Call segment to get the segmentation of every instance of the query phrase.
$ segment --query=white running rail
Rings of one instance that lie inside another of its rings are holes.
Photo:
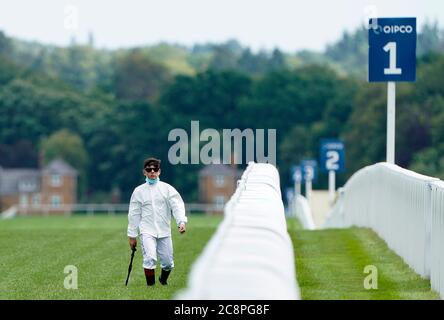
[[[18,211],[17,206],[13,206],[1,213],[0,214],[0,218],[3,219],[10,219],[15,217]]]
[[[128,213],[129,203],[123,203],[119,204],[113,203],[75,203],[73,204],[65,204],[54,206],[49,204],[27,205],[17,205],[16,210],[19,215],[42,215],[46,216],[51,215],[59,215],[63,214],[67,216],[77,213],[85,213],[89,215],[93,215],[97,213],[106,213],[110,214],[121,213]],[[221,213],[224,207],[217,204],[208,203],[210,204],[202,203],[185,203],[185,207],[186,213],[204,212],[207,213]]]
[[[250,162],[238,183],[237,189],[225,207],[224,217],[215,234],[205,248],[203,252],[194,264],[188,282],[188,287],[177,295],[176,299],[249,299],[258,300],[281,299],[300,299],[299,289],[295,276],[295,266],[293,246],[287,231],[286,220],[281,195],[278,170],[270,164],[258,164]]]
[[[312,213],[307,199],[303,196],[298,194],[294,197],[292,202],[290,205],[291,210],[290,208],[291,215],[296,217],[299,221],[304,229],[312,230],[316,228],[315,224],[314,223]]]
[[[431,254],[430,252],[431,260],[431,285],[433,289],[440,293],[441,298],[444,298],[444,182],[441,181],[431,183],[432,194],[431,213]]]
[[[444,298],[444,183],[437,178],[425,176],[389,163],[380,163],[363,168],[358,171],[348,180],[335,205],[332,209],[324,227],[348,227],[353,226],[368,227],[374,230],[387,244],[393,250],[422,277],[431,279],[431,286]]]

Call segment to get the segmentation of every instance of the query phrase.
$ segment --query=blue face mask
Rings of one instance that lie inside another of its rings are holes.
[[[146,177],[145,181],[149,184],[152,185],[158,182],[159,180],[159,178],[153,179],[149,179],[151,178]]]

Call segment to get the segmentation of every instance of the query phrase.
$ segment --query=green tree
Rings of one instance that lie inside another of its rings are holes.
[[[262,78],[255,82],[252,88],[251,94],[243,99],[240,108],[242,113],[243,127],[262,128],[276,128],[283,136],[289,131],[291,127],[297,124],[305,124],[320,120],[325,109],[331,100],[335,98],[340,86],[336,73],[328,67],[318,66],[313,65],[301,68],[293,71],[283,70],[268,73]]]
[[[40,151],[42,152],[44,164],[48,164],[52,159],[61,158],[75,168],[79,173],[79,192],[81,200],[84,199],[87,186],[87,172],[89,161],[89,157],[84,145],[82,138],[78,135],[73,133],[66,129],[62,129],[50,135],[49,137],[42,140],[40,146]]]
[[[306,158],[311,158],[315,157],[314,148],[310,125],[305,125],[299,124],[292,127],[284,137],[279,145],[280,163],[279,167],[281,174],[281,179],[284,185],[291,184],[290,177],[290,167],[293,165],[298,165],[300,161]]]
[[[367,74],[366,69],[368,58],[368,31],[365,27],[361,27],[352,32],[345,31],[340,39],[327,47],[324,54],[331,61],[341,66],[341,69],[345,71],[346,73],[360,77],[361,79],[365,79]]]
[[[257,54],[252,53],[248,47],[242,53],[240,57],[237,62],[238,69],[244,72],[252,75],[256,75],[264,73],[270,69],[269,59],[266,53],[262,51]]]
[[[104,158],[97,158],[97,166],[102,167],[103,173],[100,175],[106,177],[111,181],[108,181],[107,190],[117,187],[122,190],[123,199],[129,199],[130,194],[136,186],[144,182],[142,171],[143,160],[150,156],[159,157],[162,161],[162,167],[166,171],[161,175],[168,180],[171,178],[171,172],[168,168],[168,129],[167,124],[169,115],[150,103],[140,102],[121,102],[116,110],[112,113],[112,119],[114,126],[114,135],[110,137],[106,135],[101,136],[106,141],[98,144],[107,149]],[[105,144],[109,141],[109,145]]]
[[[11,55],[13,48],[11,39],[7,37],[3,31],[0,31],[0,55],[7,56]]]
[[[38,156],[37,151],[34,145],[28,140],[19,140],[10,145],[0,144],[0,166],[4,167],[15,168],[36,168],[38,165]]]
[[[439,27],[437,21],[433,22],[428,21],[422,26],[421,31],[418,35],[418,44],[417,49],[418,47],[417,53],[419,57],[425,54],[429,54],[431,52],[439,52],[444,53],[444,40],[443,31]]]
[[[277,48],[273,50],[269,63],[269,70],[278,70],[286,68],[285,55]]]
[[[247,76],[240,73],[229,71],[220,72],[210,71],[198,74],[194,77],[182,76],[176,77],[173,83],[164,93],[161,99],[161,103],[169,112],[169,121],[170,127],[176,127],[189,128],[191,120],[199,120],[202,128],[206,127],[215,128],[230,128],[240,126],[242,121],[239,118],[239,108],[241,101],[249,92],[251,85],[251,79]]]
[[[171,75],[165,67],[157,63],[155,63],[145,54],[144,54],[139,50],[134,50],[118,58],[117,57],[114,84],[114,90],[117,98],[123,100],[131,101],[144,100],[154,101],[159,95],[162,90],[171,81]]]
[[[6,84],[12,80],[21,73],[22,70],[17,65],[10,61],[10,59],[0,54],[0,86],[2,86]]]
[[[386,97],[385,86],[382,84],[362,84],[362,85],[353,102],[353,109],[348,121],[342,130],[341,135],[344,139],[347,148],[346,153],[346,160],[348,173],[350,174],[363,167],[381,161],[385,161],[386,125]]]
[[[220,45],[215,45],[213,48],[213,55],[211,61],[209,62],[208,69],[216,71],[221,71],[236,70],[238,60],[241,54],[242,49],[239,44],[235,41],[231,41]]]

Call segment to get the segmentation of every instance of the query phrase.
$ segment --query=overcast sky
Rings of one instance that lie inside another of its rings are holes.
[[[188,45],[207,42],[222,42],[230,38],[234,38],[256,50],[278,47],[285,51],[293,51],[303,49],[323,50],[326,44],[333,42],[339,38],[344,30],[353,30],[364,23],[365,19],[375,13],[380,17],[397,17],[408,16],[417,17],[419,28],[426,20],[439,22],[440,27],[444,29],[444,0],[294,0],[127,0],[123,1],[107,0],[0,0],[0,29],[8,35],[50,44],[67,45],[74,34],[78,42],[86,42],[89,30],[94,34],[96,47],[115,48],[151,44],[163,41]]]

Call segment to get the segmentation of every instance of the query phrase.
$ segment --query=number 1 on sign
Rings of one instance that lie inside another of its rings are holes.
[[[389,52],[389,68],[384,68],[384,74],[395,75],[399,75],[402,73],[402,69],[396,67],[396,42],[389,42],[383,47],[384,51]]]

